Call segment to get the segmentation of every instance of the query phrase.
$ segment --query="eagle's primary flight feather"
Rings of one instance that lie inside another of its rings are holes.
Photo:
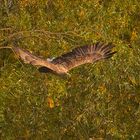
[[[44,72],[51,71],[58,74],[67,74],[69,70],[83,64],[88,63],[93,63],[99,60],[106,59],[112,57],[115,52],[116,51],[112,52],[112,48],[115,46],[110,43],[106,44],[99,42],[92,45],[79,47],[72,50],[72,51],[62,55],[56,58],[51,61],[41,58],[30,53],[30,52],[20,48],[16,47],[13,48],[16,53],[25,63],[29,63],[36,66],[39,66],[39,70],[40,72]]]

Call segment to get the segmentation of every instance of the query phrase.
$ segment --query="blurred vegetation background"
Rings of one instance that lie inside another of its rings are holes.
[[[62,79],[61,77],[50,74],[40,74],[35,67],[22,63],[10,49],[0,49],[0,139],[5,140],[66,140],[121,140],[140,140],[140,4],[139,0],[86,0],[37,0],[0,0],[0,47],[16,45],[31,51],[35,54],[45,57],[56,57],[78,46],[89,44],[99,41],[108,42],[115,44],[117,52],[110,60],[103,61],[92,65],[87,64],[74,69],[70,72],[71,78]]]

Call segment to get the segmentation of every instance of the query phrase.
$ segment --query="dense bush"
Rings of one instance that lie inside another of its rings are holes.
[[[83,65],[70,71],[71,77],[62,78],[51,74],[41,74],[33,66],[22,63],[10,49],[0,49],[0,136],[2,140],[19,139],[32,139],[39,140],[54,139],[84,140],[88,139],[92,140],[97,139],[119,139],[123,140],[130,139],[138,140],[140,135],[140,11],[140,4],[138,0],[126,0],[122,2],[121,0],[96,0],[92,1],[88,0],[70,0],[57,0],[53,1],[49,0],[0,0],[0,47],[8,47],[14,45],[24,48],[31,51],[35,54],[47,57],[56,57],[78,46],[86,44],[91,44],[98,41],[111,42],[116,46],[117,53],[112,59],[92,64]]]

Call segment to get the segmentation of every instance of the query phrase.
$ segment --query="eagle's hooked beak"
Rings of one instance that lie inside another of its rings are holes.
[[[70,77],[71,77],[71,74],[67,73],[67,76]]]
[[[63,73],[65,74],[60,74],[59,76],[64,79],[70,78],[71,76],[71,74],[67,73]]]

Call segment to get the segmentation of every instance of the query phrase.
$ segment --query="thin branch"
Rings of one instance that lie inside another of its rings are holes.
[[[1,28],[0,31],[10,30],[14,30],[11,28]]]
[[[12,49],[12,47],[0,47],[0,49]]]
[[[60,36],[72,41],[72,42],[76,43],[80,42],[75,40],[75,39],[72,38],[75,37],[80,37],[81,39],[81,36],[76,33],[72,31],[68,31],[63,33],[61,32],[53,32],[42,30],[32,30],[30,31],[20,31],[12,34],[7,37],[1,41],[1,45],[2,45],[7,42],[10,41],[12,41],[14,37],[15,38],[17,35],[17,39],[16,40],[23,38],[31,37],[35,37],[40,39],[44,41],[47,41],[39,36],[43,36],[42,35],[44,36],[51,39],[57,39],[57,36],[61,37]],[[37,32],[37,36],[36,34]]]

